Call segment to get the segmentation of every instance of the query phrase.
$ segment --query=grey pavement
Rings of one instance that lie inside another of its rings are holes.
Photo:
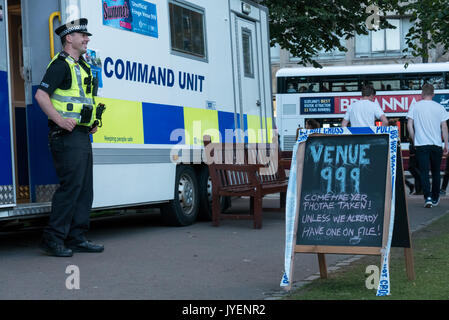
[[[283,272],[285,229],[284,212],[276,209],[280,200],[275,196],[268,196],[264,201],[263,228],[259,230],[252,229],[252,221],[245,220],[233,221],[223,221],[220,227],[212,227],[210,222],[199,222],[191,226],[178,228],[162,226],[158,209],[150,209],[129,214],[93,220],[88,238],[105,245],[105,251],[99,254],[79,253],[68,259],[44,256],[37,247],[41,233],[41,229],[23,232],[0,233],[0,299],[168,299],[189,300],[206,299],[245,300],[277,298],[283,291],[279,285]],[[443,197],[438,208],[424,209],[422,196],[407,196],[407,202],[411,229],[416,230],[449,211],[449,197]],[[295,254],[293,287],[307,279],[313,279],[318,272],[317,254]],[[357,256],[327,254],[326,262],[331,271],[354,260]],[[66,289],[66,279],[71,275],[66,273],[66,268],[71,265],[78,266],[80,273],[80,289]],[[232,210],[249,208],[249,199],[234,200]]]

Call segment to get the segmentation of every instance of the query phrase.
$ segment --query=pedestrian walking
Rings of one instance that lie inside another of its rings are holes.
[[[424,84],[422,88],[422,100],[412,105],[407,115],[408,120],[407,127],[410,138],[416,150],[416,156],[420,170],[422,187],[425,201],[424,206],[428,208],[439,205],[440,187],[440,170],[442,155],[447,155],[448,151],[448,131],[446,122],[449,118],[449,115],[443,106],[432,100],[434,96],[434,87],[430,84]],[[432,174],[432,186],[430,186],[429,167]],[[444,144],[442,149],[442,138],[443,136]]]
[[[85,234],[88,229],[93,198],[93,173],[92,150],[90,134],[97,131],[95,120],[96,110],[93,93],[93,77],[89,66],[81,56],[86,52],[90,34],[87,30],[87,19],[79,19],[63,25],[56,29],[56,34],[61,38],[63,51],[57,54],[50,63],[35,96],[37,101],[49,120],[49,144],[55,168],[60,184],[52,199],[52,206],[48,224],[44,230],[42,240],[39,247],[49,255],[61,257],[70,257],[74,252],[102,252],[104,247],[89,241],[85,238]]]
[[[306,122],[306,129],[316,129],[321,127],[320,123],[317,120],[313,119],[307,119]]]
[[[363,87],[361,92],[362,96],[361,100],[359,100],[350,105],[342,121],[341,126],[345,128],[349,124],[353,127],[361,127],[374,126],[376,118],[382,120],[382,126],[388,126],[388,121],[384,113],[378,103],[373,102],[375,101],[376,90],[372,86],[368,85]]]

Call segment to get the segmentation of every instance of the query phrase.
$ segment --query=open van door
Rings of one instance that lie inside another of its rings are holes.
[[[11,101],[10,73],[9,54],[8,19],[8,9],[6,0],[0,0],[0,208],[14,206],[16,202],[14,178],[12,139]]]
[[[53,162],[48,145],[48,118],[40,108],[34,97],[48,65],[51,60],[51,49],[54,43],[54,53],[60,52],[61,48],[60,40],[53,31],[61,24],[54,13],[60,12],[60,0],[21,0],[23,48],[23,64],[25,84],[26,118],[26,123],[28,142],[29,176],[30,193],[32,202],[50,202],[53,194],[59,183],[53,166]],[[49,31],[49,21],[54,23],[53,30]]]

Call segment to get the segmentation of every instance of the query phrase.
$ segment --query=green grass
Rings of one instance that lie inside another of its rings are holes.
[[[412,234],[412,241],[416,279],[412,281],[408,280],[405,267],[404,250],[400,248],[392,248],[390,263],[390,273],[391,295],[384,297],[376,297],[376,289],[368,290],[364,284],[370,273],[365,273],[367,265],[376,265],[380,267],[380,256],[366,256],[348,266],[335,272],[329,273],[328,279],[318,279],[286,296],[285,299],[296,300],[325,300],[329,299],[336,300],[365,300],[369,299],[388,300],[406,300],[410,299],[419,300],[449,300],[449,214],[447,214],[430,225]]]

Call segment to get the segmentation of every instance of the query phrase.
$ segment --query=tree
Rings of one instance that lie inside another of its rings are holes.
[[[300,57],[300,63],[304,65],[311,64],[315,67],[321,67],[321,65],[313,59],[321,50],[328,52],[338,48],[341,52],[348,50],[339,40],[353,38],[357,34],[368,34],[368,29],[375,21],[380,28],[394,27],[386,22],[385,14],[380,14],[380,12],[392,11],[398,7],[399,0],[384,0],[374,1],[364,0],[360,1],[346,0],[322,0],[318,1],[306,0],[263,0],[262,3],[269,8],[271,46],[277,43],[296,57]]]
[[[427,63],[429,58],[429,50],[437,47],[437,45],[442,45],[445,51],[449,51],[449,0],[421,0],[417,1],[411,1],[401,4],[397,10],[401,15],[409,15],[411,22],[415,24],[409,30],[405,37],[407,46],[402,52],[409,53],[414,57],[421,57],[423,63]]]
[[[405,37],[407,46],[402,53],[416,57],[421,57],[423,62],[428,62],[429,56],[429,50],[441,45],[445,52],[449,51],[449,0],[415,0],[402,2],[398,0],[380,0],[376,1],[364,0],[360,1],[342,0],[323,0],[319,2],[308,0],[263,0],[262,3],[269,8],[271,45],[277,43],[293,55],[300,58],[300,63],[304,65],[311,64],[316,67],[322,67],[313,59],[322,50],[329,52],[335,49],[342,51],[348,51],[339,40],[352,38],[357,34],[367,34],[374,20],[379,19],[379,29],[395,28],[387,22],[385,13],[390,12],[409,17],[413,25]]]

